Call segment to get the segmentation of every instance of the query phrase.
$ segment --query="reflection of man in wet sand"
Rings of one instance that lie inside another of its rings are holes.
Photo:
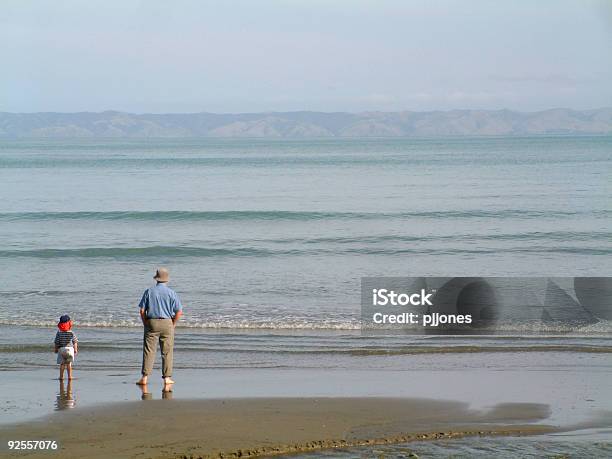
[[[147,384],[141,385],[143,384],[139,385],[141,392],[141,400],[151,400],[153,399],[151,391],[150,393]],[[162,391],[162,399],[173,399],[172,388],[172,384],[164,384]]]
[[[140,384],[139,386],[141,390],[141,399],[144,400],[151,400],[152,398],[152,394],[153,393],[149,392],[148,385],[146,384]]]
[[[68,379],[66,387],[64,387],[64,381],[60,379],[60,385],[59,392],[56,398],[56,410],[62,410],[74,408],[75,404],[75,400],[72,393],[72,379]]]
[[[164,382],[164,387],[170,390],[170,385],[175,383],[171,378],[173,362],[174,328],[182,314],[182,305],[177,294],[166,285],[169,280],[169,271],[164,268],[158,268],[154,277],[157,282],[155,286],[150,288],[145,291],[139,304],[140,316],[144,326],[142,378],[136,383],[145,387],[153,367],[158,341],[160,345],[162,357],[162,375]]]

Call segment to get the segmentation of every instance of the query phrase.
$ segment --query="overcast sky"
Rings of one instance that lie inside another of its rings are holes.
[[[133,112],[245,112],[311,110],[327,111],[477,109],[512,109],[529,111],[558,107],[585,109],[612,105],[612,0],[420,0],[246,0],[242,1],[92,0],[1,0],[0,5],[0,112],[119,110]]]

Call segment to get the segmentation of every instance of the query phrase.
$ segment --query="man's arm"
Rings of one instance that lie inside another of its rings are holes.
[[[144,291],[144,292],[138,306],[139,306],[139,312],[141,319],[142,322],[144,326],[147,326],[148,321],[146,315],[146,310],[148,309],[149,301],[148,293],[148,289]]]
[[[173,325],[173,326],[177,326],[176,325],[182,315],[182,310],[178,310],[180,311],[177,311],[172,319]]]
[[[139,312],[140,314],[141,320],[144,326],[145,325],[146,327],[147,323],[147,320],[145,310],[144,308],[140,308]]]

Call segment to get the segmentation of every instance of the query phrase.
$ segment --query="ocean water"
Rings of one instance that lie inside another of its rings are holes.
[[[265,141],[261,140],[5,140],[0,143],[0,249],[0,325],[52,326],[62,312],[71,314],[77,326],[111,327],[139,325],[136,306],[157,265],[169,266],[174,286],[186,306],[182,326],[208,329],[355,330],[359,328],[359,281],[362,276],[480,275],[487,276],[604,276],[612,274],[612,137],[535,137],[530,138]]]
[[[498,352],[582,352],[591,355],[611,353],[612,326],[608,320],[584,325],[556,323],[544,329],[523,324],[504,328],[499,336],[441,336],[365,337],[360,334],[360,278],[364,276],[600,276],[612,275],[612,137],[535,137],[531,138],[322,140],[17,140],[0,142],[0,266],[0,366],[13,369],[52,366],[47,350],[58,316],[69,313],[86,351],[78,360],[82,368],[107,368],[112,357],[126,367],[138,367],[141,327],[136,306],[144,289],[151,285],[154,267],[165,264],[186,308],[177,342],[185,357],[176,361],[178,368],[361,366],[387,364],[396,369],[407,355],[423,357],[429,366],[439,354]]]

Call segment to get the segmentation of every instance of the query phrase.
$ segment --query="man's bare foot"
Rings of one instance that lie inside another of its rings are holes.
[[[146,376],[142,376],[141,379],[136,382],[137,385],[146,386],[148,381],[148,378]]]
[[[170,385],[175,383],[175,381],[174,381],[169,377],[165,377],[167,378],[163,378],[165,386],[166,385]]]

